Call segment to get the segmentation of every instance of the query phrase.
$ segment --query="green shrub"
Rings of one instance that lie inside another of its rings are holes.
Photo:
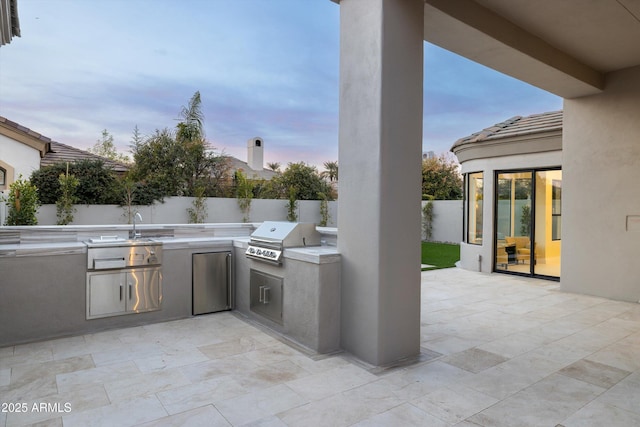
[[[426,241],[430,241],[432,239],[433,233],[432,227],[433,223],[433,203],[430,199],[424,206],[422,210],[423,222],[423,231]]]
[[[6,199],[8,206],[8,215],[6,219],[5,225],[37,225],[36,213],[40,204],[38,197],[38,189],[28,180],[23,180],[21,174],[16,182],[11,184],[9,195]]]
[[[33,172],[31,176],[31,182],[37,187],[41,204],[55,204],[61,195],[59,176],[68,172],[80,180],[76,190],[77,204],[120,204],[122,200],[120,183],[112,170],[105,166],[104,162],[100,160],[82,160],[71,163],[66,163],[62,162],[47,166]]]
[[[60,192],[60,196],[56,202],[57,225],[65,225],[70,224],[73,220],[73,215],[76,210],[74,206],[77,202],[76,190],[79,184],[79,180],[73,175],[69,174],[68,171],[64,174],[60,174],[59,178]]]
[[[297,211],[298,202],[296,195],[296,189],[293,187],[289,187],[289,196],[287,206],[287,220],[291,222],[296,222],[298,218]]]

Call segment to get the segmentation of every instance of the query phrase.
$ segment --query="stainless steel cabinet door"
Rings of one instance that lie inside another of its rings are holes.
[[[192,263],[193,305],[193,314],[203,314],[232,309],[231,279],[230,272],[231,253],[227,252],[219,252],[217,253],[201,253],[193,254]]]
[[[124,313],[126,309],[125,287],[126,279],[126,274],[120,271],[116,272],[87,273],[87,318],[94,318],[110,316]]]
[[[283,278],[275,276],[251,269],[250,272],[250,310],[263,316],[283,326],[283,313],[282,309],[283,301]]]
[[[161,302],[161,270],[158,268],[147,268],[145,269],[133,269],[128,271],[126,275],[127,279],[126,293],[127,307],[127,311],[136,313],[159,310]]]

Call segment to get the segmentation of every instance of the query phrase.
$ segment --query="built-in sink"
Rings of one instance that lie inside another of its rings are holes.
[[[95,247],[110,246],[135,246],[154,245],[159,243],[153,239],[149,238],[125,238],[117,236],[101,236],[96,238],[91,238],[85,243],[89,246]]]

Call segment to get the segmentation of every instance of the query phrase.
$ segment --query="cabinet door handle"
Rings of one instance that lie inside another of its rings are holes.
[[[259,302],[263,302],[264,300],[264,286],[260,286],[259,289]]]
[[[233,276],[232,254],[228,253],[226,257],[227,265],[227,307],[232,310],[234,303],[234,294],[233,279],[232,274]]]
[[[265,287],[264,290],[264,304],[268,304],[270,301],[270,289],[269,287]]]
[[[132,296],[132,286],[133,285],[129,284],[129,300],[131,300]]]
[[[121,302],[123,298],[123,285],[120,285],[119,290],[119,298]]]

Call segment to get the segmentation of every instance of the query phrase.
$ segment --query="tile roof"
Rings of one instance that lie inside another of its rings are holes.
[[[121,173],[127,172],[130,167],[126,164],[108,159],[104,157],[57,142],[51,140],[50,149],[41,160],[41,167],[50,165],[61,162],[73,162],[83,160],[99,160],[103,161],[105,165],[116,172]]]
[[[229,159],[230,173],[233,174],[237,170],[242,169],[245,175],[249,178],[258,178],[268,180],[272,179],[277,173],[269,169],[264,168],[260,171],[252,169],[247,162],[241,160],[234,157],[229,156],[228,159]]]
[[[40,164],[41,167],[50,165],[60,162],[72,162],[80,160],[102,160],[106,166],[119,173],[123,173],[129,170],[129,166],[123,163],[111,160],[95,154],[54,141],[47,137],[28,128],[10,120],[0,115],[0,123],[18,133],[27,137],[23,142],[27,141],[31,138],[45,144],[46,148],[41,149],[44,151]]]
[[[47,144],[51,142],[51,139],[40,134],[28,128],[10,120],[0,115],[0,123],[4,124],[7,128],[12,128],[16,131],[23,134],[40,141],[41,142]]]
[[[539,133],[562,130],[563,122],[563,111],[550,112],[532,115],[524,117],[520,116],[516,116],[466,137],[457,140],[453,145],[451,151],[464,144],[524,136]]]

